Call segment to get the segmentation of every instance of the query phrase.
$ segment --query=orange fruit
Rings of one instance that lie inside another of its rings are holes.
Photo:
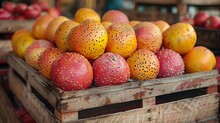
[[[135,51],[137,47],[137,43],[134,30],[128,23],[124,23],[122,22],[120,23],[115,23],[109,27],[107,31],[108,35],[108,43],[106,49],[106,51],[116,53],[124,57],[125,58],[127,58],[131,53]]]
[[[80,24],[79,23],[72,21],[67,21],[63,22],[62,24],[60,24],[55,33],[55,39],[54,37],[56,45],[59,49],[66,51],[70,51],[70,46],[68,40],[68,36],[71,30],[72,29],[76,26]]]
[[[105,22],[101,22],[101,23],[107,31],[108,28],[109,27],[113,24],[111,22],[103,21]]]
[[[98,13],[97,13],[93,10],[89,8],[82,8],[76,11],[78,12],[75,13],[75,17],[74,20],[79,23],[83,23],[82,22],[89,19],[94,20],[98,22],[102,21],[101,20],[101,19]]]
[[[176,23],[178,24],[171,25],[163,34],[163,44],[166,48],[171,49],[182,55],[190,51],[194,46],[196,42],[197,38],[196,33],[194,29],[190,24],[186,23]]]
[[[152,23],[154,24],[159,28],[162,33],[167,30],[170,26],[167,22],[160,20],[156,21]]]
[[[104,53],[108,40],[107,32],[106,31],[102,24],[94,20],[86,20],[81,24],[72,29],[69,35],[68,40],[69,41],[71,50],[79,53],[85,57],[89,59],[95,59]]]
[[[65,21],[69,20],[69,19],[63,16],[59,16],[55,18],[48,24],[46,31],[46,33],[47,39],[53,43],[56,43],[54,41],[55,33],[60,24],[64,22]]]
[[[127,62],[129,66],[130,70],[131,76],[132,79],[143,80],[149,80],[154,79],[156,78],[158,74],[160,69],[160,65],[159,61],[157,57],[152,51],[145,49],[138,49],[128,57]]]
[[[203,46],[197,46],[195,47],[188,52],[183,58],[185,64],[186,72],[189,73],[204,71],[208,71],[213,69],[214,68],[216,64],[216,60],[214,55],[210,50]]]
[[[35,22],[33,25],[32,32],[34,37],[40,39],[47,39],[46,35],[46,31],[47,27],[50,22],[51,21],[55,18],[54,17],[50,15],[46,15],[39,17]]]
[[[132,20],[134,21],[129,21],[129,24],[133,27],[139,23],[140,23],[140,21]]]

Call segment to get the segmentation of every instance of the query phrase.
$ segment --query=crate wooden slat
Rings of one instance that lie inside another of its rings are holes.
[[[11,41],[9,40],[0,40],[0,59],[2,60],[6,60],[6,57],[8,52],[12,51]]]
[[[1,20],[0,23],[0,33],[13,33],[18,30],[23,29],[31,30],[34,22],[36,21],[34,20]]]
[[[64,112],[73,111],[78,111],[83,109],[97,107],[109,104],[111,104],[130,101],[149,97],[162,95],[163,94],[171,93],[185,90],[199,88],[208,86],[213,85],[217,83],[217,75],[218,77],[217,71],[198,73],[193,74],[188,76],[182,76],[171,79],[162,79],[154,80],[147,82],[132,82],[121,85],[108,87],[98,87],[85,90],[78,91],[66,92],[54,87],[51,82],[50,82],[40,75],[38,71],[35,70],[29,66],[21,59],[15,56],[14,54],[10,53],[8,58],[8,62],[11,67],[17,71],[19,71],[19,74],[34,88],[39,91],[42,96],[47,99],[52,106],[57,106],[58,111]],[[155,87],[155,90],[151,89]],[[147,85],[147,87],[144,86]]]
[[[79,122],[106,122],[110,119],[114,122],[132,122],[133,115],[138,117],[135,122],[139,122],[151,120],[156,122],[161,120],[180,121],[191,121],[204,119],[213,116],[217,116],[218,106],[217,88],[216,90],[218,73],[216,70],[206,72],[202,72],[175,77],[151,80],[152,81],[134,81],[121,85],[105,87],[91,87],[90,89],[77,91],[63,91],[53,86],[52,83],[39,74],[39,72],[27,65],[24,60],[20,59],[12,53],[9,53],[7,60],[10,66],[9,77],[9,85],[19,100],[23,100],[28,97],[25,102],[21,101],[31,113],[38,122],[68,122],[72,121]],[[156,104],[156,98],[167,94],[188,92],[193,93],[192,89],[200,89],[206,93],[202,95],[188,98],[176,99],[176,101],[162,104]],[[149,116],[153,116],[149,119],[145,118],[147,108],[153,109]],[[205,105],[211,105],[207,111],[205,107],[201,109],[197,108]],[[180,111],[173,114],[177,114],[176,119],[172,119],[172,112],[176,111]],[[185,117],[182,115],[186,113],[190,114]],[[39,113],[41,112],[46,112],[45,115]],[[199,116],[197,112],[203,112]],[[35,111],[34,109],[39,109],[39,111]],[[43,119],[43,121],[38,119],[38,118]],[[187,117],[187,120],[183,119]],[[32,100],[35,101],[28,102]],[[188,106],[184,105],[188,104]]]
[[[15,113],[15,108],[14,110],[13,106],[10,101],[8,97],[3,89],[3,88],[0,84],[0,110],[1,108],[0,113],[0,118],[2,121],[2,123],[19,123],[19,121]],[[1,120],[0,122],[1,123]]]
[[[213,117],[217,116],[219,101],[218,94],[213,92],[212,94],[208,94],[191,98],[189,98],[168,103],[156,105],[154,104],[149,105],[145,105],[145,107],[128,111],[112,114],[91,118],[75,121],[81,123],[95,123],[93,122],[107,123],[112,122],[110,123],[123,122],[131,122],[129,123],[137,122],[135,123],[147,121],[152,122],[160,122],[164,121],[169,122],[188,122],[196,120],[200,120],[209,117]],[[35,95],[30,92],[26,87],[21,80],[14,75],[13,72],[9,72],[9,79],[10,77],[9,86],[10,88],[21,101],[24,105],[27,110],[32,114],[36,121],[41,122],[48,122],[46,123],[55,122],[59,122],[51,112],[46,109],[45,105],[40,102]],[[75,120],[75,115],[72,114],[68,115],[64,115],[67,117],[61,117],[66,121],[70,121]],[[12,69],[9,70],[12,71]]]

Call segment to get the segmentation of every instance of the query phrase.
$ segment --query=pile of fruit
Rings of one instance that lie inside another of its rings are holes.
[[[194,47],[197,39],[196,33],[193,27],[187,23],[178,23],[170,26],[169,24],[164,21],[147,22],[133,21],[129,21],[128,17],[122,12],[115,10],[111,10],[105,13],[101,18],[96,12],[91,9],[85,8],[80,8],[75,14],[74,21],[62,16],[54,17],[49,15],[45,15],[38,18],[34,24],[32,31],[20,30],[15,33],[12,38],[12,45],[14,53],[21,58],[25,60],[27,64],[31,66],[37,70],[57,87],[66,91],[85,89],[90,87],[92,83],[96,86],[102,86],[115,85],[125,83],[130,79],[139,80],[143,81],[158,78],[179,76],[185,73],[189,73],[212,70],[216,64],[216,59],[212,52],[208,49],[202,46],[198,46]]]
[[[38,3],[34,3],[34,4],[28,6],[28,5],[24,3],[20,3],[16,4],[12,2],[6,2],[3,4],[3,8],[0,8],[0,20],[18,20],[31,19],[35,19],[39,17],[42,14],[46,13],[50,14],[55,17],[60,15],[60,12],[55,8],[49,8],[47,3],[44,1],[39,1]]]
[[[197,27],[203,27],[209,29],[220,29],[220,17],[216,16],[211,16],[206,12],[202,11],[198,11],[200,12],[196,13],[195,17],[192,19],[188,17],[186,17],[182,18],[180,22],[186,22]]]

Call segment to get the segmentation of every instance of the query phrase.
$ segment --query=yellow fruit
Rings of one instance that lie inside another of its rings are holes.
[[[109,27],[113,24],[110,22],[105,21],[105,22],[100,23],[104,26],[104,27],[107,31],[108,28]]]
[[[59,49],[66,51],[70,51],[71,50],[70,47],[68,40],[68,36],[71,30],[72,29],[76,26],[80,24],[79,23],[72,21],[66,21],[61,24],[60,25],[57,29],[55,35],[55,39],[54,37],[56,45],[58,48]]]
[[[109,27],[107,31],[108,35],[108,43],[106,49],[106,51],[115,53],[119,54],[125,58],[127,58],[131,53],[135,51],[137,47],[137,43],[134,30],[128,23],[115,23]]]
[[[16,46],[16,53],[20,58],[24,59],[24,57],[26,50],[28,47],[29,46],[36,40],[32,37],[30,36],[26,36],[22,37],[24,36],[20,37],[17,41]]]
[[[178,24],[171,25],[163,34],[163,44],[166,48],[171,49],[182,55],[190,51],[194,46],[196,42],[197,38],[196,33],[194,29],[190,24],[186,23],[176,23]]]
[[[69,19],[63,16],[59,16],[55,18],[49,23],[49,24],[46,30],[46,33],[47,39],[53,43],[56,43],[54,41],[55,33],[60,24],[64,22],[65,21],[69,20]]]
[[[162,33],[167,30],[170,26],[167,22],[160,20],[158,21],[153,22],[160,30]]]
[[[94,20],[98,22],[102,21],[101,20],[99,15],[97,14],[99,13],[97,13],[93,10],[89,8],[82,8],[78,10],[76,11],[78,12],[76,12],[74,20],[79,23],[83,23],[82,22],[89,19]]]
[[[140,21],[132,20],[134,21],[129,21],[129,24],[133,27],[139,23],[140,23]]]

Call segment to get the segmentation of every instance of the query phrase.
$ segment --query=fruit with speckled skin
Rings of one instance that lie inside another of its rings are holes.
[[[129,21],[129,24],[133,27],[138,24],[140,23],[140,21],[132,20],[134,21]]]
[[[160,70],[158,76],[160,78],[166,77],[170,77],[182,75],[184,74],[184,63],[182,58],[179,54],[174,51],[170,49],[165,49],[158,51],[157,54],[156,53],[158,59],[160,63]]]
[[[93,72],[92,67],[88,60],[83,56],[77,53],[73,53],[73,52],[71,53],[65,53],[60,56],[57,60],[56,59],[52,65],[51,72],[51,74],[52,80],[55,86],[63,90],[67,91],[76,90],[80,90],[89,88],[92,82],[93,76]]]
[[[108,28],[109,27],[113,24],[110,22],[105,22],[107,21],[101,23],[107,31]]]
[[[109,52],[105,53],[94,61],[93,64],[94,80],[94,84],[97,86],[101,86],[116,85],[126,83],[130,77],[130,70],[128,65],[125,59],[121,56],[115,53],[114,53]]]
[[[12,47],[12,48],[15,54],[16,54],[16,49],[17,51],[16,47],[17,49],[17,44],[16,44],[18,40],[22,37],[33,37],[31,33],[31,31],[22,29],[17,31],[13,34],[11,41]]]
[[[34,37],[38,39],[44,39],[48,38],[46,36],[46,31],[48,24],[55,18],[52,16],[48,15],[44,15],[42,16],[41,16],[37,19],[33,25],[32,32]]]
[[[98,22],[101,22],[101,19],[98,13],[97,13],[93,10],[89,8],[82,8],[78,10],[77,11],[75,14],[74,22],[75,21],[79,23],[81,23],[87,20],[94,20]]]
[[[36,40],[35,42],[30,45],[27,49],[25,53],[25,60],[27,64],[34,68],[38,70],[39,69],[38,62],[40,56],[43,52],[45,50],[49,47],[54,47],[54,45],[50,42],[46,40]]]
[[[27,49],[35,40],[35,38],[31,36],[22,36],[17,40],[16,45],[16,46],[15,50],[16,48],[15,53],[16,51],[15,55],[16,53],[20,58],[24,59],[24,56]]]
[[[59,16],[55,18],[48,24],[46,31],[46,35],[48,40],[49,41],[53,43],[55,43],[54,39],[55,41],[55,33],[60,24],[68,20],[69,20],[69,19],[63,16]]]
[[[176,23],[178,24],[171,25],[163,34],[163,44],[166,48],[171,49],[178,53],[182,55],[190,51],[194,46],[197,38],[196,33],[194,29],[190,24],[186,23]]]
[[[58,57],[62,55],[63,51],[60,50],[56,48],[48,47],[50,48],[48,48],[43,52],[38,61],[39,68],[39,72],[45,77],[50,80],[51,78],[51,67],[53,63]]]
[[[131,53],[135,51],[137,47],[137,43],[134,30],[128,23],[115,23],[109,27],[107,31],[108,35],[108,43],[106,49],[106,51],[116,53],[124,57],[125,58],[127,58]]]
[[[56,31],[55,36],[55,43],[58,48],[65,51],[70,51],[70,46],[68,40],[68,36],[72,28],[73,28],[79,25],[79,23],[72,21],[66,21],[61,24],[60,25]]]
[[[185,68],[187,73],[191,73],[203,71],[207,71],[211,70],[215,67],[216,63],[216,60],[214,55],[210,50],[203,46],[197,46],[192,49],[186,54],[185,55],[183,58],[185,64]]]
[[[76,27],[72,29],[69,35],[68,42],[69,40],[71,50],[79,53],[89,59],[95,59],[104,53],[107,44],[108,38],[107,33],[105,29],[102,25],[102,24],[94,20],[86,20],[88,21],[84,21],[83,23]]]
[[[127,18],[127,14],[126,16],[123,12],[116,10],[110,10],[105,13],[104,14],[102,18],[102,22],[105,21],[113,23],[124,22],[128,23],[129,21],[128,16]]]
[[[143,80],[149,80],[154,79],[156,78],[158,74],[160,69],[160,65],[159,61],[157,57],[152,51],[145,49],[139,49],[132,53],[130,57],[128,57],[127,62],[129,66],[130,70],[131,76],[132,79]]]
[[[166,31],[170,26],[167,22],[160,20],[156,21],[152,23],[154,24],[159,28],[162,33]]]
[[[134,28],[136,35],[137,41],[137,45],[138,49],[146,49],[150,50],[154,52],[156,52],[160,49],[162,42],[162,34],[159,28],[153,24],[148,22],[142,22],[138,24],[134,27]]]

